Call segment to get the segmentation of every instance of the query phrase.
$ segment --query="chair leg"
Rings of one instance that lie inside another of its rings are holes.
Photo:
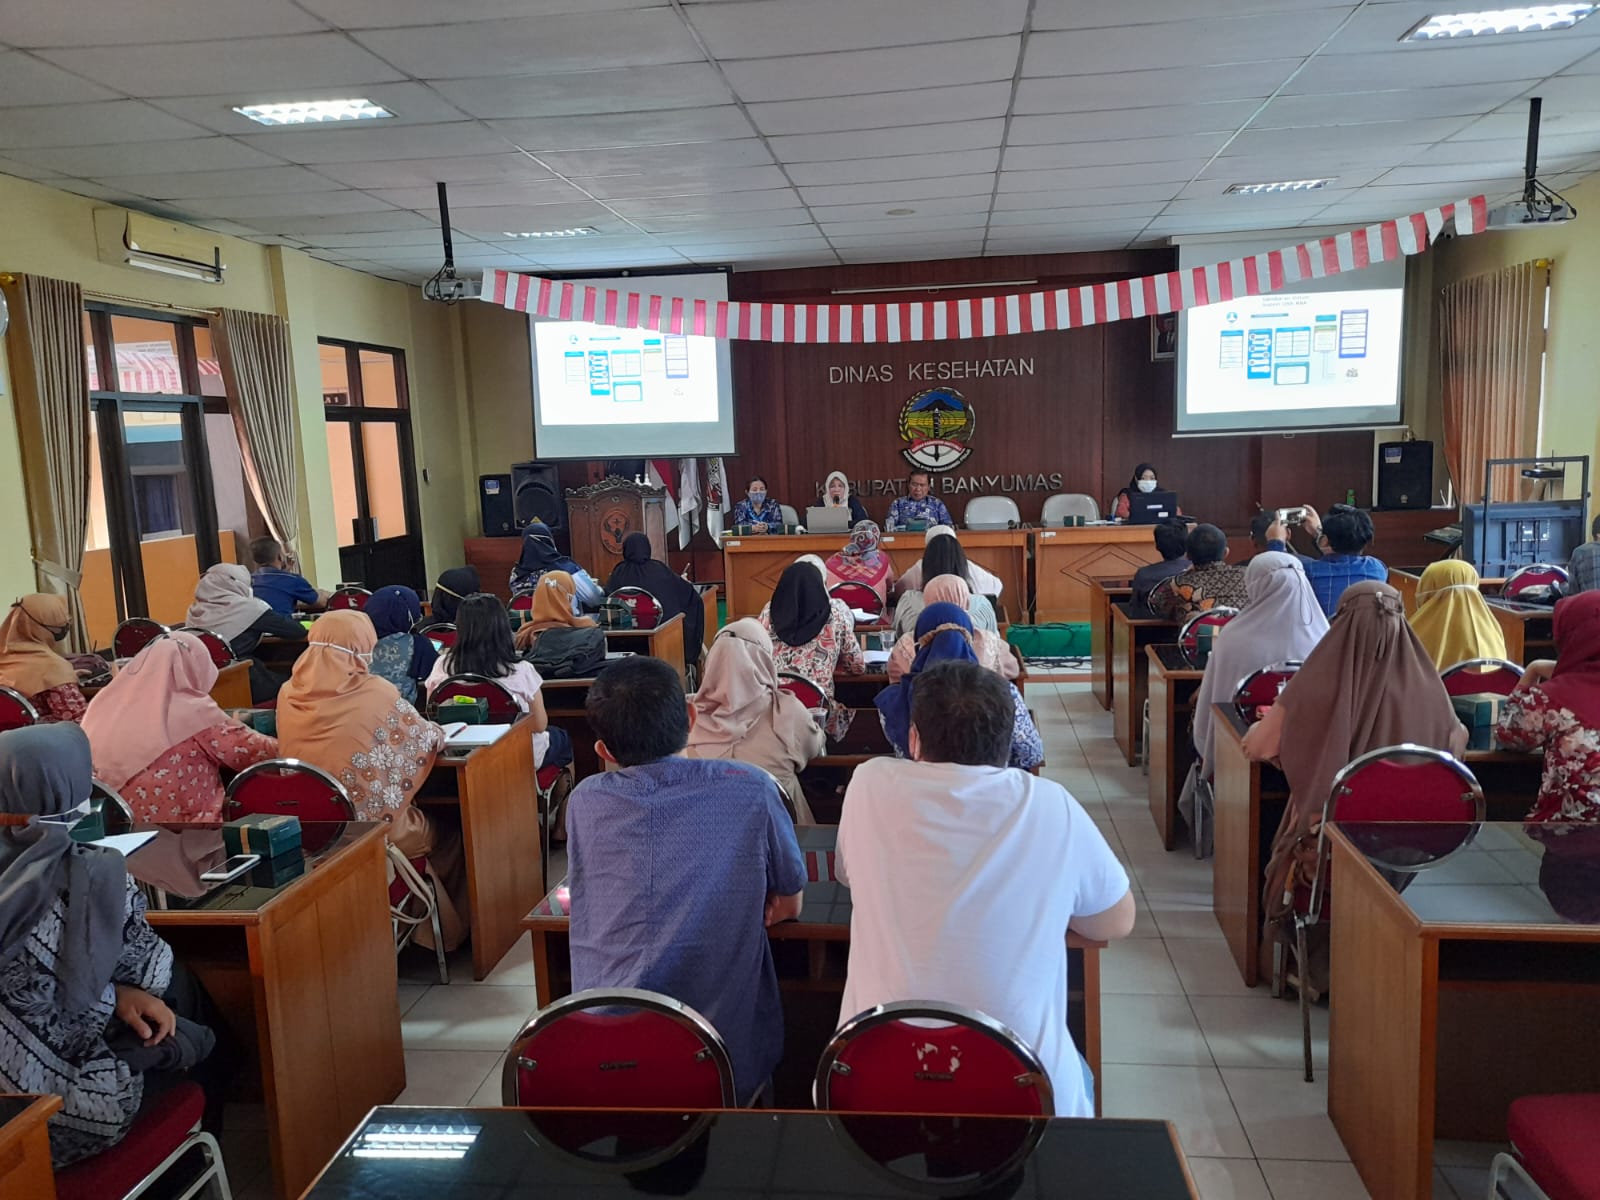
[[[537,821],[540,840],[541,878],[546,889],[550,886],[549,874],[550,868],[550,840],[553,833],[551,818],[550,800],[551,792],[537,786],[536,781],[536,803]]]
[[[437,893],[437,889],[430,879],[429,886],[432,893],[430,900],[430,918],[440,984],[449,984],[449,973],[444,949]]]
[[[1273,939],[1273,966],[1271,984],[1271,994],[1274,999],[1282,999],[1285,993],[1287,973],[1287,947],[1280,936]]]
[[[1144,703],[1143,712],[1141,738],[1139,749],[1139,757],[1143,774],[1148,775],[1150,763],[1150,703],[1148,699]]]
[[[1307,939],[1304,925],[1296,922],[1296,962],[1297,988],[1302,1026],[1305,1082],[1314,1081],[1310,1019],[1310,987],[1307,980],[1308,968]]]
[[[1192,847],[1193,857],[1198,860],[1204,858],[1203,839],[1205,799],[1208,789],[1203,780],[1196,784],[1194,792],[1194,801],[1192,809],[1193,818],[1191,822]]]
[[[126,1195],[125,1200],[134,1200],[143,1195],[192,1149],[199,1148],[205,1159],[205,1169],[187,1188],[176,1196],[174,1200],[190,1200],[208,1190],[208,1184],[215,1180],[218,1200],[232,1200],[231,1190],[219,1145],[213,1135],[196,1128],[182,1144]]]

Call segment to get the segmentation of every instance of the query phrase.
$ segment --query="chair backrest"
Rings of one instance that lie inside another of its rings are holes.
[[[1450,696],[1484,694],[1510,695],[1525,672],[1521,665],[1503,659],[1481,658],[1458,663],[1446,668],[1440,675],[1447,692]]]
[[[1559,565],[1538,563],[1522,567],[1511,575],[1502,587],[1501,596],[1506,599],[1528,601],[1547,600],[1560,595],[1569,581],[1568,572]]]
[[[487,701],[489,721],[502,724],[513,722],[523,712],[514,695],[500,682],[481,675],[468,673],[452,675],[440,682],[430,693],[429,705],[436,719],[440,714],[440,705],[455,696],[466,696]]]
[[[1053,1086],[1039,1057],[1016,1033],[979,1011],[929,1002],[911,1001],[882,1005],[849,1019],[833,1036],[823,1051],[814,1080],[813,1101],[818,1110],[915,1114],[1049,1116],[1054,1114]]]
[[[1302,665],[1297,659],[1268,666],[1251,673],[1236,687],[1232,700],[1235,709],[1244,721],[1253,724],[1273,705],[1285,686]]]
[[[873,588],[863,583],[855,581],[843,581],[828,590],[830,597],[843,600],[850,608],[880,616],[884,607],[884,601]]]
[[[180,631],[188,633],[199,639],[206,648],[214,663],[219,669],[231,665],[236,659],[230,646],[221,636],[210,630],[199,627],[183,626]]]
[[[0,732],[31,726],[39,721],[39,713],[30,700],[20,692],[8,686],[0,685]]]
[[[971,529],[1003,529],[1014,523],[1020,525],[1021,521],[1020,511],[1015,501],[1005,496],[979,496],[968,502],[963,517],[965,527]]]
[[[617,589],[610,594],[610,598],[620,601],[632,615],[636,628],[651,629],[658,625],[662,609],[660,602],[648,590],[634,586],[625,586]]]
[[[792,527],[800,524],[799,515],[797,509],[792,506],[784,504],[779,505],[783,521],[786,527]]]
[[[1187,619],[1180,628],[1177,643],[1184,658],[1192,666],[1200,666],[1200,629],[1210,627],[1213,636],[1238,614],[1238,610],[1227,606],[1217,606],[1194,615]]]
[[[508,607],[508,611],[530,612],[533,606],[534,594],[534,589],[525,589],[514,594]]]
[[[802,676],[786,672],[779,672],[780,688],[799,699],[809,709],[819,709],[826,706],[827,700],[826,693],[812,681]]]
[[[129,832],[133,823],[133,813],[126,801],[117,791],[96,777],[91,782],[90,798],[96,811],[101,815],[107,835]]]
[[[126,659],[134,657],[147,645],[167,632],[167,627],[146,617],[131,617],[118,625],[112,639],[113,656],[118,659]]]
[[[347,586],[336,589],[330,597],[327,606],[328,610],[354,609],[359,610],[364,608],[372,593],[368,589],[354,586]]]
[[[319,767],[293,758],[270,759],[253,765],[236,775],[226,788],[225,816],[230,820],[256,813],[296,816],[303,822],[341,822],[355,819],[354,805],[346,788],[333,776]]]
[[[445,623],[429,627],[425,633],[437,650],[441,650],[454,647],[457,639],[457,627],[452,623]]]
[[[1080,493],[1066,493],[1049,496],[1045,501],[1041,513],[1041,524],[1046,526],[1062,524],[1066,517],[1080,517],[1091,521],[1100,519],[1100,509],[1098,503],[1091,495]]]
[[[711,1023],[692,1008],[664,995],[639,989],[587,989],[557,1001],[540,1010],[512,1042],[502,1073],[502,1101],[508,1106],[572,1109],[591,1108],[699,1110],[734,1107],[736,1096],[731,1060],[721,1037]]]

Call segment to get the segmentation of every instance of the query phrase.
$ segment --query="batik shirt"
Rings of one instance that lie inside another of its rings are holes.
[[[783,526],[784,518],[780,504],[769,497],[759,511],[754,508],[748,498],[739,500],[734,506],[732,522],[734,526],[765,524],[769,526]]]
[[[1503,701],[1496,737],[1501,746],[1526,752],[1544,749],[1544,765],[1540,792],[1526,819],[1530,821],[1600,822],[1600,731],[1586,727],[1570,710],[1553,704],[1543,689],[1536,685],[1515,691]]]
[[[924,522],[928,525],[954,525],[949,511],[942,501],[931,494],[920,500],[904,497],[897,498],[891,504],[888,515],[888,527],[892,530],[901,530],[913,522]]]

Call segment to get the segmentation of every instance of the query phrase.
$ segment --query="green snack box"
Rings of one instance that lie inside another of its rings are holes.
[[[465,696],[456,696],[440,703],[437,707],[437,719],[442,723],[459,722],[470,725],[478,725],[488,723],[488,701],[481,698]]]
[[[257,813],[224,823],[222,829],[225,847],[229,855],[248,854],[260,854],[264,859],[299,851],[302,843],[302,833],[299,819],[295,816]]]
[[[250,872],[249,880],[253,886],[267,888],[280,887],[305,873],[306,867],[304,855],[298,847],[293,851],[271,858],[263,858]]]
[[[1452,696],[1452,703],[1457,716],[1469,731],[1468,749],[1486,750],[1494,748],[1494,738],[1505,696],[1488,693]]]

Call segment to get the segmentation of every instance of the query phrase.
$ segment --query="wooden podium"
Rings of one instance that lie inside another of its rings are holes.
[[[598,482],[566,493],[572,557],[603,586],[614,568],[622,559],[622,542],[629,533],[644,532],[650,540],[652,557],[663,562],[667,560],[665,513],[666,494],[664,490],[616,476],[611,476]]]

